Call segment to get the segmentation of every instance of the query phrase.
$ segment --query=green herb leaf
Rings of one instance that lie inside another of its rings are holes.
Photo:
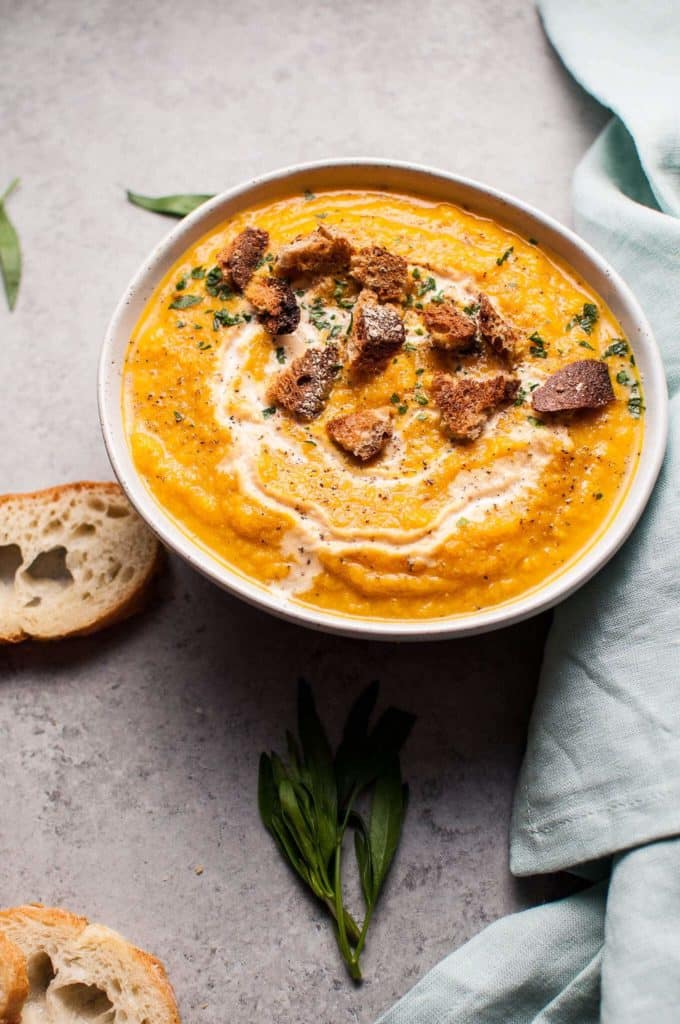
[[[276,406],[271,406],[262,410],[262,416],[266,419],[276,414],[277,410]]]
[[[214,266],[205,276],[205,285],[207,293],[211,296],[226,301],[233,296],[233,292],[229,283],[224,277],[222,270],[219,266]]]
[[[514,247],[510,246],[501,256],[496,259],[496,264],[499,266],[503,265],[509,258],[514,251]]]
[[[628,343],[623,339],[615,339],[605,350],[602,354],[603,359],[613,356],[620,356],[626,354],[629,349]]]
[[[532,357],[537,358],[547,358],[547,352],[546,343],[543,338],[539,335],[537,331],[535,331],[529,336],[529,340],[533,343],[529,350]]]
[[[542,427],[545,425],[543,420],[533,416],[527,416],[527,419],[530,424],[535,427]]]
[[[373,796],[368,838],[372,871],[372,888],[370,905],[375,903],[386,878],[399,842],[405,809],[404,793],[398,759],[394,758],[384,773],[377,780]]]
[[[22,263],[21,250],[17,232],[9,218],[5,208],[7,199],[19,184],[19,179],[15,178],[0,198],[0,270],[2,275],[7,302],[10,311],[14,311],[21,279]]]
[[[221,327],[231,327],[242,323],[245,319],[242,313],[233,313],[225,308],[213,312],[213,330],[217,330]]]
[[[199,266],[192,268],[190,276],[194,280],[203,280],[206,276],[206,272],[204,266]]]
[[[134,193],[128,190],[126,194],[129,202],[152,212],[182,218],[207,201],[214,197],[210,194],[180,194],[157,197],[150,197]]]
[[[569,331],[576,326],[580,327],[587,335],[591,334],[599,317],[599,312],[597,306],[592,303],[585,303],[581,313],[575,314],[566,326],[566,330]]]
[[[203,300],[201,296],[188,294],[184,295],[178,296],[169,304],[169,309],[178,310],[183,310],[194,306],[202,302]]]
[[[480,308],[480,304],[475,302],[470,304],[463,307],[463,311],[466,315],[470,317],[474,317],[478,313]]]

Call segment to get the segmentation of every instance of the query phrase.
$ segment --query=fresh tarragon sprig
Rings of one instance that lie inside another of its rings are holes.
[[[413,726],[414,716],[392,707],[385,710],[371,730],[368,725],[378,697],[378,683],[372,683],[359,697],[350,711],[339,748],[334,756],[308,684],[300,680],[298,691],[298,740],[287,732],[287,763],[274,753],[260,755],[258,797],[261,819],[274,838],[283,857],[333,916],[338,946],[353,980],[361,981],[360,960],[372,916],[398,845],[407,804],[407,788],[402,782],[399,753]],[[343,895],[343,844],[348,828],[354,833],[354,848],[365,908],[362,925],[358,924],[346,906]],[[371,791],[370,817],[367,822],[357,809],[358,797]]]

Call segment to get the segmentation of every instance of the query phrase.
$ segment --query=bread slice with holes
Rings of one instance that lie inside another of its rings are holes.
[[[160,562],[160,544],[131,507],[118,484],[85,482],[65,485],[30,494],[14,494],[0,497],[0,643],[13,643],[29,638],[45,640],[89,633],[119,621],[140,609]]]
[[[0,1017],[0,1024],[110,1024],[179,1024],[180,1019],[173,990],[160,961],[132,945],[116,932],[60,909],[47,908],[37,904],[0,910],[0,935],[17,950],[24,963],[29,985],[14,997],[14,1017]]]

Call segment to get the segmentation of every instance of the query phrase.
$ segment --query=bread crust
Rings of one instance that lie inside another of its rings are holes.
[[[535,411],[542,413],[553,413],[600,408],[614,400],[614,395],[607,365],[603,361],[594,359],[583,359],[567,364],[548,377],[542,386],[533,392],[532,405]]]
[[[104,615],[95,616],[92,621],[76,629],[55,635],[46,637],[35,635],[22,629],[14,633],[0,633],[0,645],[10,645],[30,640],[46,643],[72,637],[85,636],[114,625],[141,611],[147,602],[154,579],[158,576],[164,563],[165,551],[156,539],[153,560],[149,563],[147,570],[135,589],[127,598]],[[4,506],[13,501],[35,501],[46,504],[59,502],[65,495],[89,493],[104,498],[114,498],[127,500],[119,484],[112,481],[99,482],[89,481],[81,481],[58,485],[32,492],[0,494],[0,517]]]
[[[123,964],[127,965],[128,973],[134,977],[136,971],[142,971],[146,984],[163,1006],[164,1013],[163,1024],[181,1024],[174,991],[161,961],[154,956],[136,947],[117,933],[104,926],[90,923],[88,919],[59,908],[49,908],[37,903],[0,910],[0,938],[14,948],[23,959],[26,972],[26,953],[22,949],[21,935],[25,935],[25,947],[29,954],[42,951],[54,956],[54,950],[72,943],[82,956],[86,955],[89,946],[98,950],[108,946],[112,955]],[[36,926],[29,935],[25,923],[26,919]],[[107,993],[111,1002],[116,1005],[115,993]],[[21,1005],[28,995],[28,978],[26,978],[26,992]],[[10,1024],[11,1018],[6,1021],[0,1019],[0,1024]],[[40,940],[40,930],[44,931],[44,939]],[[135,978],[135,985],[140,980]]]
[[[19,1024],[23,1006],[28,995],[29,987],[26,959],[20,949],[0,931],[0,1024]]]

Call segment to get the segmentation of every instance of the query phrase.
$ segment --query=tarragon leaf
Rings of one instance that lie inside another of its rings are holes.
[[[207,201],[213,198],[213,195],[205,194],[180,194],[152,197],[134,193],[127,190],[127,199],[133,204],[150,211],[170,216],[182,218]]]
[[[387,875],[399,842],[405,810],[405,798],[398,758],[394,758],[386,772],[379,777],[374,789],[368,835],[372,868],[372,902],[375,903]]]
[[[9,309],[13,311],[15,307],[21,278],[22,263],[21,250],[17,232],[7,214],[5,207],[6,201],[10,195],[19,184],[19,178],[13,180],[5,192],[0,198],[0,270],[2,274],[6,297]]]

